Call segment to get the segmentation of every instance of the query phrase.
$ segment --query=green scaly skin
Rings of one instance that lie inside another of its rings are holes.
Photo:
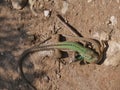
[[[84,45],[79,44],[75,42],[59,42],[61,43],[57,43],[56,46],[54,45],[53,44],[54,48],[63,49],[67,49],[72,50],[76,52],[78,52],[78,54],[82,56],[84,61],[88,62],[89,63],[96,63],[98,60],[98,54],[96,53],[92,50],[83,46]]]
[[[96,53],[92,50],[83,46],[82,45],[77,43],[78,42],[70,42],[64,41],[66,42],[61,42],[49,45],[41,45],[35,46],[29,49],[28,49],[24,52],[23,53],[21,56],[20,60],[19,61],[19,66],[20,74],[25,81],[35,90],[37,90],[26,78],[23,71],[22,64],[25,58],[28,54],[33,53],[37,51],[42,51],[47,50],[58,49],[63,50],[63,49],[67,50],[71,50],[77,52],[81,57],[82,55],[83,60],[86,62],[92,63],[96,63],[98,60],[98,54]]]

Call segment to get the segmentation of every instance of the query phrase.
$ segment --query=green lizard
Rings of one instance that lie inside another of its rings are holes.
[[[86,62],[93,63],[97,63],[98,59],[99,59],[99,55],[95,52],[89,48],[87,48],[80,44],[76,42],[70,42],[64,41],[66,42],[59,42],[54,44],[42,45],[35,46],[29,49],[28,49],[24,52],[23,53],[21,56],[20,60],[19,61],[19,67],[20,73],[22,77],[22,79],[23,77],[28,84],[29,82],[30,87],[31,86],[36,90],[36,88],[26,79],[24,74],[23,71],[22,64],[25,58],[28,54],[33,53],[37,51],[41,51],[55,49],[57,49],[64,50],[62,49],[67,50],[71,50],[76,52],[80,55],[75,59],[79,60],[78,59],[84,60]],[[83,59],[81,59],[82,56]]]

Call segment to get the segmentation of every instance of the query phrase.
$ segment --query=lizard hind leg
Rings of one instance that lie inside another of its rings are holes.
[[[75,62],[79,61],[80,66],[81,65],[88,64],[88,62],[84,60],[84,56],[83,58],[78,52],[75,52],[74,58],[75,56],[74,61]]]
[[[73,55],[72,60],[71,59],[69,63],[80,61],[80,62],[84,60],[84,58],[77,52],[73,52],[73,53],[72,57]]]
[[[76,53],[75,58],[76,60],[74,61],[81,61],[85,59],[81,56],[81,55],[76,52],[75,55]]]

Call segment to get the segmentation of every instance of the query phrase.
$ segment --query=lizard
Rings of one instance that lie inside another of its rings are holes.
[[[79,41],[84,43],[85,41],[86,44],[89,43],[89,45],[92,49],[96,49],[95,50],[99,55],[99,61],[97,62],[100,62],[103,58],[104,57],[104,53],[106,50],[108,46],[107,43],[107,41],[102,41],[104,40],[100,41],[99,41],[95,39],[89,38],[84,37],[72,26],[59,14],[57,14],[56,17],[69,31],[75,35],[71,37],[78,40],[79,40]]]
[[[26,78],[23,71],[22,64],[23,66],[23,62],[25,58],[25,57],[31,53],[37,52],[39,51],[50,50],[54,49],[65,50],[71,50],[78,53],[78,56],[74,59],[82,61],[83,59],[85,62],[92,63],[99,63],[96,61],[99,61],[99,54],[97,53],[93,50],[89,48],[87,48],[84,46],[76,42],[71,42],[73,41],[69,42],[71,41],[64,41],[62,42],[58,42],[53,44],[41,45],[34,46],[31,48],[24,51],[21,56],[19,60],[19,69],[21,77],[35,90],[37,90]]]

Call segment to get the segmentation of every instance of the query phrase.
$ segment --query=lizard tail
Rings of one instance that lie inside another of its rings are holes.
[[[34,52],[34,50],[31,50],[29,49],[25,51],[22,55],[19,61],[19,69],[21,77],[34,89],[32,90],[37,90],[35,86],[32,85],[30,81],[28,81],[24,74],[22,66],[23,66],[23,62],[26,56],[29,54]]]

